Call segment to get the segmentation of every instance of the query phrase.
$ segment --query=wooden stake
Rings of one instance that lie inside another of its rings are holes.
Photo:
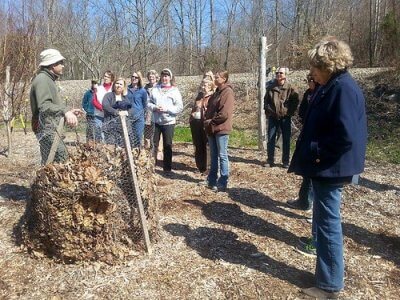
[[[126,151],[129,163],[131,176],[132,181],[134,186],[139,212],[142,228],[146,250],[150,254],[151,252],[151,247],[147,223],[142,200],[139,186],[136,171],[136,169],[133,158],[126,122],[126,116],[120,114],[120,118],[122,126]]]
[[[53,162],[58,146],[60,142],[63,131],[64,125],[64,117],[62,117],[59,122],[59,124],[54,135],[54,137],[52,145],[47,159],[46,164]]]
[[[264,35],[260,40],[260,54],[259,77],[258,82],[259,86],[258,101],[259,105],[258,118],[258,149],[264,151],[265,151],[266,147],[266,118],[264,110],[264,98],[266,90],[266,62],[267,44],[267,40]]]

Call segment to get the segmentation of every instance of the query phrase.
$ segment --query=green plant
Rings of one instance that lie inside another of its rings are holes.
[[[234,129],[230,135],[229,142],[229,146],[234,147],[256,148],[258,144],[257,139],[257,130],[244,130]],[[191,132],[189,127],[182,126],[178,126],[175,128],[174,139],[175,142],[192,142]]]
[[[396,164],[400,164],[400,139],[393,138],[392,140],[372,140],[368,142],[367,149],[367,155],[366,153],[367,160],[370,160],[378,162],[387,162]]]
[[[184,142],[189,143],[187,142],[192,142],[192,138],[190,129],[189,127],[181,126],[177,126],[175,127],[174,136],[174,141],[177,142]]]

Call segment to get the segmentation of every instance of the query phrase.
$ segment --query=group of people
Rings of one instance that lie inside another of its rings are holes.
[[[299,114],[302,127],[293,156],[290,162],[291,119],[297,110],[299,102],[298,93],[288,79],[288,69],[284,67],[276,68],[275,79],[267,84],[264,108],[268,121],[267,167],[275,166],[274,154],[277,131],[282,133],[282,167],[303,177],[298,200],[287,202],[292,207],[305,210],[313,208],[312,227],[312,237],[302,242],[310,243],[315,250],[316,257],[315,286],[304,290],[305,294],[317,298],[336,298],[344,286],[343,239],[340,212],[341,195],[344,185],[351,183],[357,175],[363,173],[367,138],[367,130],[364,95],[348,70],[353,61],[351,50],[345,42],[331,37],[321,40],[308,54],[311,69],[307,77],[308,88],[300,105]],[[163,169],[168,175],[172,168],[172,143],[177,116],[183,109],[181,93],[174,83],[174,78],[170,69],[162,69],[159,80],[157,72],[151,70],[147,75],[149,83],[144,85],[140,71],[132,72],[131,83],[128,87],[123,77],[115,79],[113,72],[105,71],[102,86],[92,80],[92,88],[84,95],[83,104],[88,124],[94,124],[87,131],[88,138],[115,143],[112,139],[112,133],[102,130],[104,123],[122,115],[131,117],[136,121],[130,125],[140,138],[136,145],[141,146],[144,126],[154,126],[154,150],[158,148],[161,137],[163,142]],[[229,176],[229,166],[228,149],[229,135],[232,130],[235,98],[227,70],[214,73],[208,71],[202,79],[199,92],[193,104],[189,120],[195,151],[195,161],[199,172],[205,176],[208,167],[207,156],[207,143],[211,160],[206,180],[202,183],[215,192],[227,191]],[[39,124],[55,124],[55,114],[65,117],[67,125],[76,126],[81,110],[68,110],[59,97],[54,81],[62,74],[64,58],[57,50],[47,49],[41,53],[40,69],[32,84],[31,94],[32,124],[35,132],[39,132]],[[55,160],[60,161],[65,158],[65,149],[59,148]],[[43,150],[42,157],[45,162],[47,153]]]
[[[132,72],[131,79],[131,83],[128,85],[123,77],[115,78],[114,73],[108,70],[103,74],[103,81],[100,86],[95,79],[92,82],[91,87],[84,95],[82,101],[82,107],[86,114],[87,125],[86,136],[88,141],[93,140],[97,142],[104,142],[108,144],[114,144],[122,146],[123,142],[121,125],[119,121],[120,116],[128,117],[129,138],[133,147],[138,147],[143,145],[144,139],[143,139],[148,101],[148,94],[152,87],[149,85],[145,87],[141,72],[137,71]]]
[[[348,68],[352,65],[353,59],[350,48],[346,43],[330,36],[319,42],[308,54],[311,67],[306,79],[308,88],[304,95],[299,108],[299,117],[302,127],[292,159],[290,160],[291,119],[297,110],[299,103],[299,95],[287,78],[288,69],[284,67],[276,68],[275,79],[268,82],[264,102],[264,108],[268,124],[267,160],[265,166],[274,167],[275,146],[278,129],[282,136],[282,167],[303,177],[298,199],[286,202],[290,207],[305,210],[313,210],[311,237],[303,237],[298,240],[304,251],[316,255],[315,287],[303,289],[305,294],[318,299],[335,299],[344,287],[344,272],[343,239],[340,210],[342,190],[345,185],[356,181],[364,166],[367,138],[367,127],[364,96],[359,86],[349,73]],[[232,117],[234,97],[232,88],[227,82],[228,77],[219,72],[212,81],[212,73],[206,73],[201,84],[201,91],[197,97],[191,113],[190,123],[195,151],[196,164],[200,172],[204,173],[207,167],[206,144],[208,139],[211,156],[210,170],[205,184],[213,190],[226,190],[229,173],[229,163],[227,153],[227,145],[232,124]],[[218,160],[220,169],[217,177],[217,164]],[[217,88],[214,92],[213,80]]]

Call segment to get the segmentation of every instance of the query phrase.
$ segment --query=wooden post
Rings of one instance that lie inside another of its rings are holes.
[[[126,154],[127,154],[130,170],[132,182],[135,190],[139,212],[142,228],[146,250],[149,253],[151,253],[151,248],[146,217],[145,214],[142,200],[139,186],[136,171],[136,169],[133,158],[126,122],[126,116],[120,114],[120,119],[122,126],[124,138]]]
[[[59,122],[59,124],[54,135],[54,137],[50,151],[46,161],[46,164],[52,163],[55,157],[56,152],[61,139],[62,133],[63,135],[64,121],[64,117],[62,117]]]
[[[7,132],[7,143],[8,141],[7,157],[10,157],[12,154],[12,142],[11,133],[12,135],[11,128],[11,111],[10,104],[11,106],[10,95],[10,66],[7,66],[6,69],[5,93],[4,97],[3,108],[3,117],[5,124],[5,125]]]
[[[266,90],[266,62],[267,44],[267,40],[264,35],[260,40],[260,60],[259,77],[258,81],[259,91],[258,95],[259,101],[258,100],[259,105],[258,120],[258,146],[259,150],[265,151],[266,147],[266,118],[264,110],[264,98]]]

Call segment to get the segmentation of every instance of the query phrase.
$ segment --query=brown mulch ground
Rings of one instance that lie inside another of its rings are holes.
[[[157,197],[161,208],[160,235],[151,255],[140,254],[135,258],[120,265],[112,266],[101,263],[59,264],[48,258],[33,258],[17,245],[15,232],[25,208],[26,199],[30,196],[30,186],[39,162],[37,142],[31,133],[26,136],[21,132],[17,132],[13,139],[19,142],[11,159],[0,154],[0,299],[283,299],[304,299],[299,289],[312,285],[315,260],[295,252],[298,237],[310,235],[310,226],[305,220],[308,214],[288,208],[285,201],[296,197],[301,180],[280,167],[265,169],[262,165],[266,156],[253,149],[229,149],[231,164],[231,178],[229,191],[225,193],[215,193],[196,184],[203,179],[195,168],[192,145],[186,144],[176,145],[174,149],[174,174],[172,178],[165,178],[157,167],[158,187]],[[397,299],[400,289],[400,166],[367,162],[367,168],[360,181],[360,185],[346,187],[342,206],[345,247],[346,275],[343,299]],[[0,149],[5,147],[6,140],[1,132]]]

